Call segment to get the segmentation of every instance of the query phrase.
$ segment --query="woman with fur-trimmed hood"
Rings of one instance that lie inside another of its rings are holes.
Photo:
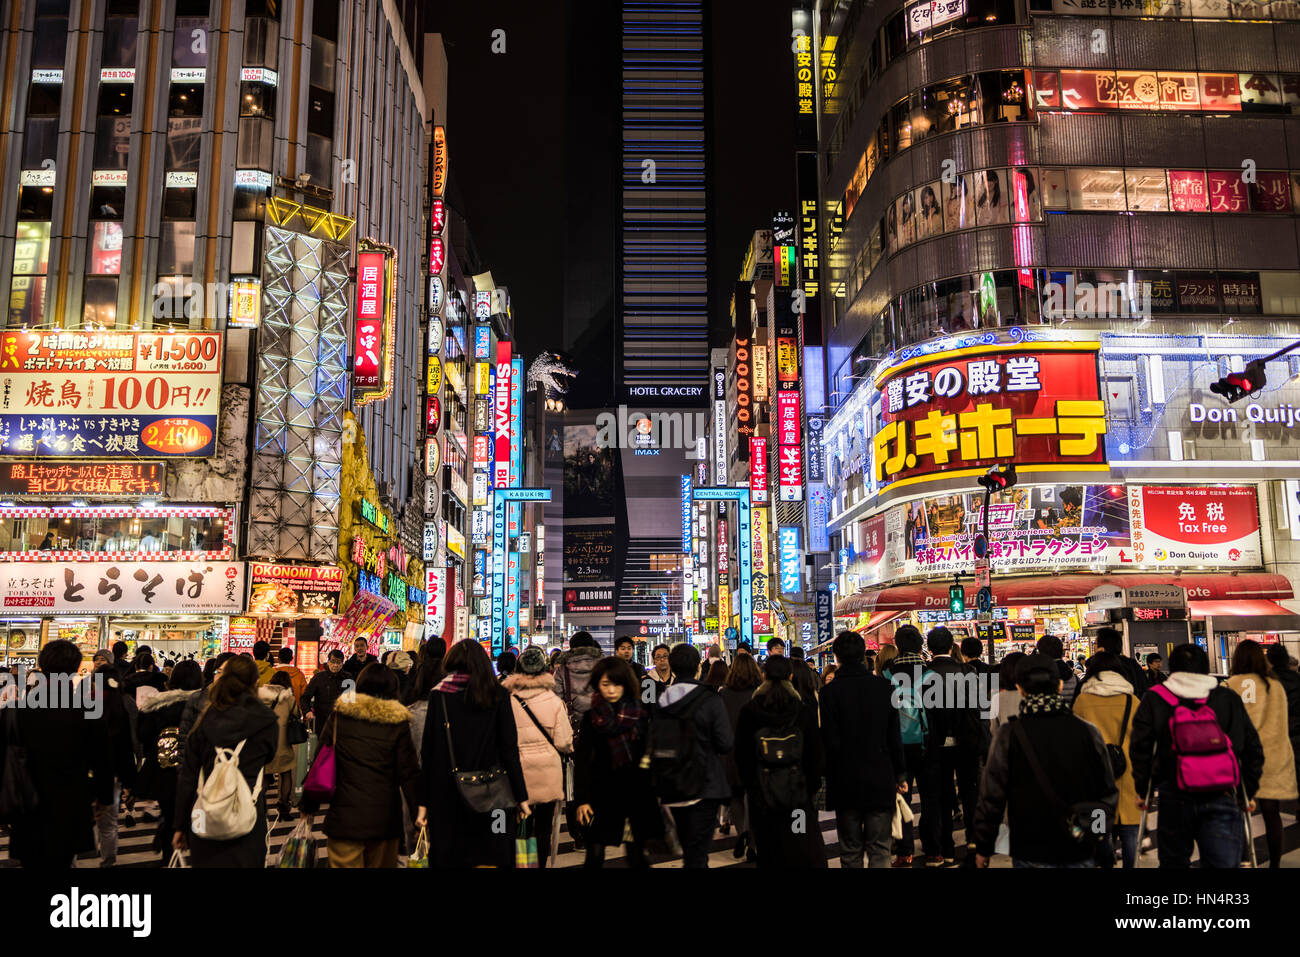
[[[539,867],[545,867],[551,850],[553,817],[558,803],[564,800],[563,764],[561,756],[573,751],[573,734],[565,705],[553,689],[554,679],[548,669],[547,657],[539,646],[529,646],[519,657],[515,671],[503,680],[502,685],[510,694],[518,735],[518,748],[530,804],[533,808],[538,854]]]
[[[398,702],[399,682],[393,670],[373,662],[361,669],[354,694],[345,694],[337,700],[328,725],[323,729],[321,741],[335,746],[336,786],[322,829],[328,839],[327,850],[330,867],[395,868],[404,832],[402,796],[410,809],[417,806],[416,784],[419,770],[410,730],[410,711]]]

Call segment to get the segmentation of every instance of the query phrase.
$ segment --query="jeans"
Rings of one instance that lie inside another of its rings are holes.
[[[1013,868],[1041,869],[1058,868],[1064,869],[1097,868],[1096,860],[1087,860],[1063,864],[1053,864],[1029,861],[1021,858],[1013,858]]]
[[[716,824],[717,810],[720,802],[716,799],[702,799],[692,806],[670,808],[683,850],[683,867],[688,868],[707,868],[712,839]]]
[[[1139,825],[1116,825],[1115,830],[1120,839],[1123,868],[1128,869],[1135,868],[1138,854],[1138,835]]]
[[[118,818],[122,787],[120,781],[115,781],[111,803],[104,809],[96,824],[99,840],[100,855],[103,862],[108,863],[115,861],[117,855],[119,824]]]
[[[1233,794],[1225,792],[1201,795],[1185,793],[1173,788],[1160,788],[1157,827],[1160,868],[1189,868],[1194,843],[1199,850],[1201,866],[1207,868],[1237,868],[1241,863],[1245,837],[1242,812]]]
[[[893,811],[881,811],[837,810],[835,814],[840,850],[841,867],[848,869],[863,869],[864,851],[870,868],[885,868],[889,866]]]
[[[941,827],[940,773],[938,759],[925,751],[922,745],[905,745],[904,749],[909,795],[919,789],[921,808],[919,825],[908,821],[903,824],[902,835],[896,846],[897,855],[910,858],[914,853],[914,830],[919,826],[923,853],[928,856],[939,856],[941,851],[940,842]],[[950,854],[952,849],[951,822],[949,817],[947,834]]]

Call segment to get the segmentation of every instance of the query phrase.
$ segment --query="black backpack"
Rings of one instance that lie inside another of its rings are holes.
[[[657,797],[665,803],[675,803],[697,799],[704,788],[707,772],[705,757],[700,747],[692,715],[708,692],[697,693],[697,700],[678,712],[672,714],[660,708],[656,710],[651,726],[647,751],[649,755],[652,786]]]
[[[758,770],[758,794],[765,808],[775,811],[788,811],[804,806],[808,798],[808,789],[802,766],[804,747],[804,737],[796,719],[784,727],[766,727],[759,730],[755,738]]]

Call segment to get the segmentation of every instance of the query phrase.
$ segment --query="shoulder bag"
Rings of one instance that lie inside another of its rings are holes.
[[[1124,742],[1134,699],[1134,695],[1126,695],[1125,707],[1122,720],[1118,744],[1107,744],[1106,748],[1111,764],[1113,775],[1117,782],[1127,770],[1128,762],[1124,750]]]
[[[453,781],[465,805],[473,812],[482,813],[512,809],[517,806],[510,781],[505,770],[496,764],[483,770],[461,770],[457,764],[450,730],[449,715],[445,695],[439,694],[444,718],[444,724]],[[486,748],[487,738],[481,750]],[[493,734],[490,728],[488,735]]]
[[[517,695],[513,695],[527,715],[553,749],[555,749],[561,760],[564,802],[568,803],[574,801],[574,771],[572,755],[560,751],[551,736],[523,699]]]

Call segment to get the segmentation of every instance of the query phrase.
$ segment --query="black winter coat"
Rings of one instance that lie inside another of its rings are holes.
[[[1275,677],[1284,688],[1287,700],[1288,728],[1288,736],[1294,739],[1300,736],[1300,673],[1288,669],[1276,673]]]
[[[240,753],[240,769],[251,788],[256,788],[259,775],[276,754],[279,737],[278,724],[275,713],[259,701],[254,693],[250,693],[222,711],[209,707],[203,711],[190,731],[178,777],[174,820],[175,828],[187,832],[193,867],[264,867],[266,854],[266,781],[257,797],[258,821],[252,831],[243,837],[222,841],[205,840],[190,833],[191,813],[196,799],[199,772],[212,773],[216,747],[234,749],[241,741],[246,741]]]
[[[334,710],[330,725],[323,730],[321,741],[335,745],[336,785],[323,826],[325,835],[334,840],[363,841],[401,839],[405,832],[401,800],[404,795],[413,816],[416,809],[418,766],[410,731],[410,712],[397,701],[357,694],[339,701]]]
[[[464,802],[454,782],[445,721],[449,718],[451,739],[458,770],[483,770],[495,766],[506,770],[516,802],[527,800],[527,790],[519,757],[517,728],[508,693],[497,685],[495,702],[488,708],[480,708],[469,700],[466,692],[430,692],[423,743],[418,803],[427,808],[431,866],[438,868],[461,868],[481,866],[513,867],[515,827],[494,828],[494,815],[472,812]]]
[[[663,821],[652,787],[649,771],[640,767],[649,732],[649,715],[638,723],[631,764],[618,768],[613,767],[608,737],[594,727],[589,711],[585,714],[576,740],[574,774],[575,805],[590,804],[593,809],[593,820],[587,831],[587,839],[596,844],[618,846],[623,842],[624,820],[630,820],[635,841],[643,842],[663,836]]]
[[[742,709],[752,699],[755,689],[735,690],[724,686],[720,693],[734,737]],[[725,755],[723,759],[729,785],[735,790],[743,789],[736,763],[734,748],[733,751]]]
[[[10,855],[28,868],[67,869],[77,854],[94,849],[92,801],[107,805],[113,800],[114,779],[107,721],[102,717],[88,718],[89,710],[79,707],[11,708],[0,709],[0,721],[17,720],[18,737],[27,750],[28,766],[38,797],[37,809],[32,816],[10,823]],[[4,767],[7,736],[0,725],[0,768]]]
[[[1039,863],[1058,865],[1088,860],[1095,854],[1092,844],[1072,840],[1065,826],[1065,809],[1053,812],[1051,803],[1029,763],[1016,730],[1022,729],[1057,798],[1067,807],[1079,802],[1094,801],[1107,805],[1113,819],[1119,795],[1103,739],[1095,726],[1064,710],[1043,714],[1026,713],[998,729],[982,778],[974,825],[968,836],[982,856],[991,857],[1005,811],[1010,833],[1011,857]]]
[[[926,710],[937,746],[942,746],[947,737],[951,736],[957,747],[982,754],[987,751],[987,722],[981,718],[976,691],[983,677],[978,671],[950,656],[939,655],[930,660],[929,667],[941,681],[940,687],[945,689],[941,707]],[[959,697],[954,683],[960,679],[964,688]]]
[[[825,767],[825,755],[819,727],[816,701],[788,701],[776,706],[763,684],[741,710],[735,736],[735,757],[741,780],[749,796],[750,826],[760,867],[801,868],[827,867],[827,862],[815,799]],[[797,810],[770,810],[765,807],[759,792],[758,736],[766,729],[778,730],[798,727],[803,737],[802,769],[807,787],[806,798]],[[794,814],[800,815],[802,827],[793,826]]]
[[[341,673],[346,677],[351,677],[354,681],[363,669],[369,664],[377,662],[378,658],[371,654],[367,653],[364,657],[359,657],[355,654],[347,659],[343,665]]]
[[[821,731],[826,753],[827,806],[832,810],[859,811],[892,811],[896,803],[897,785],[907,778],[898,711],[891,704],[893,687],[887,679],[871,673],[864,665],[845,665],[836,672],[834,680],[823,689],[820,696]]]
[[[108,731],[114,774],[126,787],[137,787],[136,755],[137,751],[133,722],[135,707],[132,692],[124,692],[118,679],[116,670],[108,666],[102,666],[94,672],[94,678],[103,684],[91,684],[92,693],[103,693],[103,717]]]
[[[658,707],[652,718],[661,711],[671,715],[688,710],[697,734],[698,751],[703,758],[706,770],[704,786],[699,799],[731,800],[731,790],[721,756],[733,751],[734,735],[721,697],[710,687],[680,678],[665,694],[672,703]]]
[[[158,764],[158,741],[162,731],[170,727],[179,728],[187,705],[194,692],[179,689],[164,692],[150,699],[140,711],[137,721],[137,739],[144,759],[138,778],[136,790],[137,795],[144,797],[173,800],[179,768],[161,769]]]

